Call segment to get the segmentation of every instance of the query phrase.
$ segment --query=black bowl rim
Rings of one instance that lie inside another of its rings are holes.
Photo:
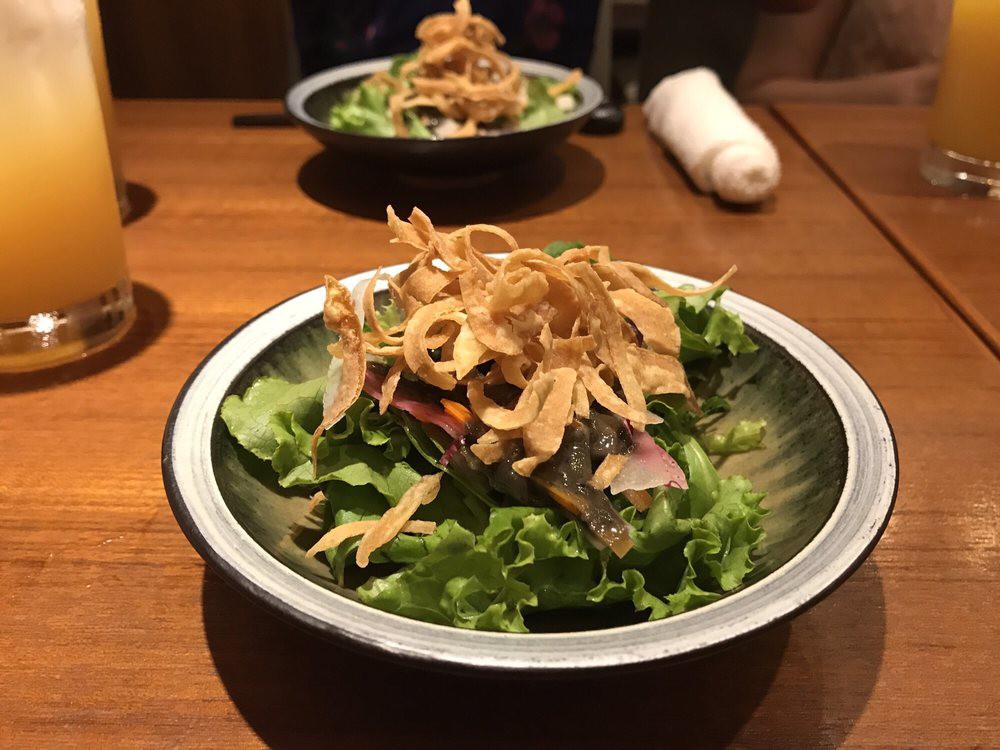
[[[338,66],[315,73],[294,84],[287,92],[284,100],[286,112],[302,126],[328,132],[356,140],[359,149],[375,144],[383,144],[387,141],[426,144],[440,144],[444,147],[456,148],[458,144],[466,144],[484,140],[503,139],[528,133],[534,133],[585,120],[600,104],[604,97],[603,89],[593,78],[584,75],[577,85],[582,97],[580,105],[561,120],[536,128],[525,130],[514,130],[486,136],[481,135],[444,139],[421,139],[409,137],[396,137],[390,138],[357,133],[341,130],[311,116],[305,108],[307,100],[319,91],[348,81],[365,77],[381,70],[386,70],[391,65],[392,57],[382,57]],[[571,70],[558,64],[523,58],[512,58],[522,67],[522,73],[528,76],[548,75],[554,78],[566,77]]]

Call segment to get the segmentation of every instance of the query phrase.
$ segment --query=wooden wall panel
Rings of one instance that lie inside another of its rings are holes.
[[[294,54],[287,0],[100,0],[112,85],[115,95],[121,97],[239,98],[273,97],[282,95],[292,78]]]

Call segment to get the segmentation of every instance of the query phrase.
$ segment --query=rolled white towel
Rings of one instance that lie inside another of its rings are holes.
[[[780,180],[780,162],[774,146],[756,124],[752,122],[731,95],[724,89],[715,73],[701,66],[664,78],[651,92],[643,106],[650,130],[677,158],[698,188],[705,192],[714,192],[723,200],[743,204],[758,203],[770,196]]]

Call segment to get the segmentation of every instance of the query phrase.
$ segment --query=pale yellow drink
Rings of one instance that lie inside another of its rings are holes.
[[[0,121],[0,370],[25,369],[67,359],[112,340],[131,321],[132,311],[122,233],[102,115],[87,45],[81,0],[0,0],[0,96],[3,112]],[[31,332],[16,326],[29,320],[47,336],[32,346]],[[106,324],[83,319],[94,315],[107,317]]]
[[[950,34],[931,122],[931,138],[934,145],[982,160],[1000,161],[1000,0],[955,0]]]
[[[996,198],[1000,197],[1000,0],[955,0],[950,33],[930,122],[930,145],[921,156],[921,172],[932,183],[963,192]]]
[[[128,208],[125,188],[126,184],[120,158],[120,150],[108,69],[102,31],[101,18],[97,0],[85,0],[85,8],[89,49],[95,74],[110,154],[115,183],[122,215],[127,214]]]

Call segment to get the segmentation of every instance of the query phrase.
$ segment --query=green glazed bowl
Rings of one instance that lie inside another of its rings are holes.
[[[282,303],[245,324],[211,353],[184,386],[168,419],[163,444],[163,478],[175,516],[194,547],[225,580],[271,610],[311,630],[349,644],[441,668],[544,673],[633,666],[705,652],[792,616],[817,601],[843,581],[869,554],[889,519],[898,481],[896,448],[886,415],[866,383],[836,352],[810,332],[771,308],[729,292],[725,303],[742,316],[760,351],[739,357],[725,372],[718,392],[730,394],[734,409],[717,425],[721,429],[742,418],[766,418],[768,426],[764,449],[723,459],[718,465],[723,474],[742,474],[767,494],[766,539],[756,567],[741,589],[706,607],[661,621],[638,623],[617,613],[567,613],[542,619],[529,635],[468,631],[411,620],[357,603],[351,590],[338,587],[325,564],[303,554],[319,533],[301,529],[309,499],[278,487],[270,467],[236,446],[218,416],[222,400],[231,393],[241,394],[258,377],[271,374],[297,383],[326,373],[330,336],[320,320],[324,291],[318,287]],[[704,282],[654,269],[673,284]],[[371,276],[370,272],[342,280],[349,287]]]

